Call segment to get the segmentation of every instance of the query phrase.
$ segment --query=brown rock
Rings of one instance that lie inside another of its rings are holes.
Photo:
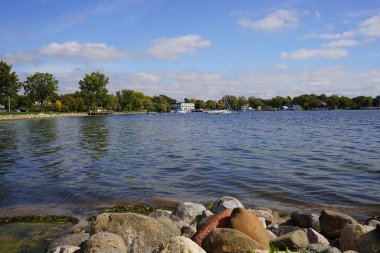
[[[230,221],[230,217],[233,210],[229,208],[218,214],[211,217],[204,226],[203,225],[191,239],[199,245],[202,245],[202,242],[205,237],[215,228],[227,228],[229,225]]]
[[[84,253],[123,253],[127,251],[126,246],[122,237],[120,236],[112,233],[104,232],[99,232],[90,237],[86,242],[84,250]]]
[[[350,224],[357,224],[357,222],[351,217],[345,214],[333,211],[327,210],[323,210],[319,218],[321,229],[321,234],[322,234],[328,238],[333,239],[340,237],[340,234],[345,225]]]
[[[291,215],[291,217],[295,225],[301,228],[311,228],[318,232],[322,231],[321,230],[320,227],[319,216],[315,214],[310,214],[295,212],[294,211]]]
[[[247,235],[254,240],[264,246],[263,250],[264,249],[268,249],[269,245],[269,238],[268,234],[266,230],[258,219],[256,215],[250,212],[243,208],[235,208],[231,215],[230,227],[234,229],[238,230]]]
[[[262,245],[243,233],[239,231],[234,229],[222,228],[214,228],[211,232],[203,241],[202,246],[208,253],[249,253],[254,252],[255,249],[263,249],[263,245]]]
[[[372,227],[358,224],[353,225],[349,224],[344,227],[341,233],[340,242],[340,248],[342,251],[349,250],[354,250],[359,252],[363,252],[380,253],[380,233]]]
[[[270,244],[280,249],[281,250],[286,250],[287,248],[291,250],[303,249],[307,247],[309,244],[307,236],[305,232],[301,230],[297,230],[290,233],[281,236],[271,240]]]
[[[254,214],[258,217],[260,217],[264,218],[267,225],[268,225],[272,224],[274,219],[272,213],[270,211],[259,209],[246,209],[250,212]]]

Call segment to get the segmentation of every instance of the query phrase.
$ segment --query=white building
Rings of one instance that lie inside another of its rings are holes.
[[[252,107],[249,106],[249,104],[246,104],[241,106],[241,110],[244,111],[253,110]]]
[[[5,106],[0,104],[0,111],[5,111]]]
[[[182,102],[178,102],[174,104],[173,103],[172,108],[175,110],[181,110],[185,112],[190,112],[195,109],[195,107],[194,103],[186,103]]]

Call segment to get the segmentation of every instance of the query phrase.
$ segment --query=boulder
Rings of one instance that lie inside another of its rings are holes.
[[[239,231],[247,235],[251,238],[263,246],[259,249],[268,249],[269,245],[269,238],[268,234],[263,226],[256,216],[256,215],[250,212],[243,208],[235,208],[231,214],[230,227]]]
[[[126,246],[122,237],[116,234],[105,232],[100,232],[93,235],[86,241],[83,253],[124,253],[127,251]]]
[[[209,253],[249,253],[256,249],[263,249],[263,245],[262,245],[243,233],[239,231],[234,229],[222,228],[214,228],[211,232],[202,242],[202,247]]]
[[[270,244],[280,249],[281,250],[286,250],[287,248],[291,250],[305,249],[309,244],[307,236],[305,232],[301,230],[297,230],[290,233],[283,235],[271,240]]]
[[[359,253],[359,252],[352,250],[348,250],[346,251],[342,252],[344,253]]]
[[[208,222],[203,225],[192,238],[192,240],[196,242],[197,244],[201,246],[202,244],[203,239],[215,228],[227,228],[229,227],[231,212],[232,214],[233,209],[227,209],[222,212],[218,214],[211,217],[208,221]]]
[[[213,205],[210,211],[215,214],[217,214],[229,208],[233,209],[236,208],[240,207],[244,208],[243,204],[238,200],[235,198],[228,196],[224,196],[216,201]]]
[[[202,212],[207,209],[201,204],[188,202],[182,202],[184,203],[179,203],[177,207],[174,209],[172,214],[177,217],[183,220],[189,224],[199,215],[202,215]]]
[[[182,236],[176,236],[171,238],[160,252],[161,253],[207,253],[201,247],[190,239]]]
[[[151,252],[158,249],[162,243],[166,243],[168,241],[174,236],[180,235],[180,231],[176,225],[168,218],[164,217],[157,219],[143,215],[134,213],[104,213],[99,215],[93,225],[93,229],[95,233],[105,231],[117,234],[123,238],[128,252]]]
[[[321,251],[327,248],[330,244],[329,242],[324,236],[313,229],[311,228],[303,229],[303,230],[306,234],[310,245],[309,244],[309,248],[313,249],[315,251]]]
[[[321,231],[319,219],[319,216],[315,214],[308,214],[296,212],[292,212],[291,217],[295,225],[301,228],[311,228],[318,232],[320,232]]]
[[[288,233],[298,230],[302,229],[296,226],[275,226],[271,228],[272,232],[278,236],[281,236]]]
[[[357,222],[351,217],[345,214],[333,211],[327,210],[322,210],[321,214],[319,218],[321,230],[321,233],[325,236],[330,239],[334,239],[340,237],[340,234],[342,230],[346,224],[357,224]]]
[[[198,230],[199,229],[210,220],[210,218],[214,216],[214,215],[211,211],[207,210],[206,210],[202,212],[202,215],[198,216],[197,217],[197,222],[196,226]]]
[[[334,247],[331,247],[331,246],[327,248],[320,253],[341,253],[341,252],[338,248]]]
[[[368,226],[370,226],[376,228],[377,226],[380,227],[380,221],[376,220],[369,220],[368,222]]]
[[[257,218],[260,222],[264,228],[267,228],[267,224],[266,223],[265,218],[261,217],[257,217]]]
[[[187,237],[187,238],[191,238],[197,231],[196,226],[194,225],[186,225],[182,227],[181,231],[181,235]]]
[[[278,237],[271,231],[267,229],[266,231],[267,231],[269,238],[269,239],[273,239]]]
[[[150,213],[149,214],[148,216],[155,218],[165,217],[169,217],[170,218],[172,214],[172,212],[167,210],[164,210],[158,209]]]
[[[343,251],[350,250],[354,250],[359,252],[363,252],[380,253],[380,233],[372,227],[358,224],[353,225],[346,225],[343,229],[341,233],[340,242],[340,249]]]
[[[148,214],[148,216],[158,219],[162,219],[165,220],[165,218],[167,218],[169,219],[177,225],[178,229],[180,229],[181,230],[183,226],[189,225],[189,223],[188,222],[183,220],[178,217],[173,215],[172,212],[165,210],[156,210]]]
[[[50,244],[48,248],[49,250],[63,245],[68,245],[80,247],[82,243],[88,239],[89,238],[89,234],[87,233],[80,233],[76,234],[72,234],[59,238],[55,240],[51,243]]]
[[[59,246],[52,248],[47,251],[47,253],[73,253],[81,249],[79,248],[81,247],[69,245],[62,245],[60,246]]]
[[[246,209],[250,212],[254,214],[259,218],[264,218],[267,225],[273,224],[274,222],[274,218],[272,214],[269,210],[255,209]]]

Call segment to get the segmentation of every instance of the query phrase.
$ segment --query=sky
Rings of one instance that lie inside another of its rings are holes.
[[[0,0],[0,58],[13,66],[21,81],[35,72],[52,73],[59,82],[59,94],[72,93],[78,90],[78,82],[87,73],[99,70],[111,78],[107,89],[112,93],[122,89],[141,91],[148,95],[164,94],[179,100],[186,98],[215,99],[227,94],[239,96],[269,98],[276,96],[295,96],[310,93],[353,97],[361,95],[370,96],[380,95],[380,0],[300,0],[278,1],[254,0],[194,0],[190,1],[166,0]]]

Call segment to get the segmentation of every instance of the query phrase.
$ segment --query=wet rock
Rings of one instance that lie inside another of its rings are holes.
[[[302,229],[296,226],[275,226],[273,227],[272,228],[272,232],[278,236],[281,236],[288,233],[298,230]]]
[[[194,225],[186,225],[182,227],[181,231],[181,235],[187,237],[187,238],[191,238],[197,231],[196,226]]]
[[[354,250],[360,252],[367,252],[380,253],[380,233],[372,227],[358,224],[353,225],[349,224],[351,225],[346,225],[343,229],[341,233],[340,242],[340,248],[342,251],[349,250]]]
[[[231,214],[230,227],[239,231],[247,235],[254,240],[263,246],[259,249],[267,249],[269,245],[269,238],[268,234],[263,226],[256,216],[256,215],[250,212],[243,208],[235,208]]]
[[[190,224],[198,215],[202,215],[202,212],[207,209],[201,204],[188,202],[184,202],[179,204],[178,205],[175,209],[174,209],[172,214],[175,216],[176,216],[181,219]]]
[[[270,210],[254,209],[246,209],[250,212],[254,214],[259,218],[264,218],[267,225],[273,224],[274,222],[274,218]]]
[[[143,215],[134,213],[104,213],[99,215],[94,223],[93,227],[94,233],[105,231],[117,234],[123,238],[128,252],[151,252],[158,249],[162,243],[165,243],[171,239],[171,237],[180,235],[180,231],[176,225],[168,218],[164,217],[157,219]]]
[[[321,233],[325,236],[330,239],[334,239],[340,237],[340,234],[342,230],[346,224],[357,224],[357,222],[351,217],[345,214],[333,211],[327,210],[323,210],[319,218],[321,230]]]
[[[308,214],[296,212],[292,212],[291,217],[295,225],[301,228],[311,228],[318,232],[320,232],[321,231],[319,219],[319,216],[315,214]]]
[[[190,239],[182,236],[176,236],[171,238],[160,252],[161,253],[207,253],[201,247]]]
[[[78,251],[79,252],[78,250],[80,250],[80,247],[76,246],[68,245],[60,245],[62,246],[55,247],[47,251],[47,253],[73,253]]]
[[[291,250],[305,249],[309,244],[307,236],[305,232],[301,230],[297,230],[290,233],[280,236],[275,239],[272,239],[270,242],[271,245],[273,245],[281,250],[286,250],[287,248]]]
[[[330,247],[332,246],[329,247],[321,252],[322,253],[341,253],[341,252],[338,248],[334,247]]]
[[[86,242],[84,248],[84,253],[125,253],[127,250],[123,238],[116,234],[105,232],[100,232],[91,236]]]
[[[68,245],[80,247],[82,243],[88,239],[89,238],[89,234],[87,233],[79,233],[77,234],[72,234],[59,238],[55,240],[49,245],[48,249],[52,249],[63,245]]]
[[[226,209],[230,208],[234,209],[235,208],[242,207],[244,208],[243,204],[238,200],[235,198],[228,196],[224,196],[216,201],[213,205],[210,211],[215,214],[217,214],[225,210]]]
[[[302,230],[306,233],[310,246],[309,244],[309,249],[311,249],[318,252],[323,250],[327,248],[330,244],[329,242],[324,236],[313,229],[311,228],[307,228],[309,229],[304,229]]]
[[[255,249],[264,249],[262,245],[243,233],[239,231],[234,229],[222,228],[214,228],[211,232],[203,241],[202,246],[208,253],[247,253],[251,252]]]
[[[215,228],[225,228],[229,227],[230,219],[233,209],[227,209],[222,212],[218,214],[211,217],[206,224],[203,225],[192,238],[198,245],[202,245],[202,242],[205,237]]]

